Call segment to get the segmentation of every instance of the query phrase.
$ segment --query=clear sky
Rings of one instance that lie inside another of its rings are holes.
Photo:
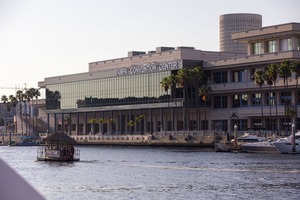
[[[149,51],[161,46],[192,46],[197,49],[219,51],[219,15],[233,13],[251,13],[262,14],[263,26],[294,22],[300,22],[300,0],[167,0],[151,0],[147,1],[139,0],[0,0],[0,64],[1,68],[0,83],[0,96],[3,94],[7,95],[11,94],[15,95],[15,89],[9,90],[11,88],[37,87],[37,83],[47,77],[86,72],[88,71],[88,63],[98,61],[123,57],[127,57],[127,52],[135,50],[144,51]]]

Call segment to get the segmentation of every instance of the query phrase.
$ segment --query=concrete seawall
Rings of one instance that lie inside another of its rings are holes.
[[[168,135],[155,135],[157,136],[151,135],[108,135],[110,136],[102,135],[84,135],[70,136],[77,141],[79,145],[108,145],[141,146],[172,146],[193,147],[201,147],[206,148],[204,147],[210,148],[214,147],[214,142],[218,140],[224,140],[223,136],[205,135],[192,135],[188,134],[180,135],[182,134],[176,135],[166,134]]]
[[[152,135],[148,134],[140,135],[135,134],[133,135],[128,134],[122,135],[118,134],[112,135],[101,135],[71,135],[70,137],[76,140],[79,145],[108,145],[131,146],[168,146],[189,147],[193,147],[214,148],[214,142],[227,139],[224,135],[218,135],[216,136],[212,134],[156,134]],[[11,139],[15,142],[19,142],[21,134],[12,134]],[[8,144],[9,139],[9,135],[7,134],[3,136],[4,144]],[[46,134],[43,134],[42,138],[46,138]]]

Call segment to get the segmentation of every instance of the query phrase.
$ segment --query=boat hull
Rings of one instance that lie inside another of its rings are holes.
[[[240,145],[238,144],[235,146],[233,143],[229,142],[216,142],[214,143],[215,151],[218,152],[229,152],[235,150],[240,150]]]
[[[279,153],[279,152],[276,148],[272,143],[265,142],[261,142],[259,143],[247,143],[242,145],[241,148],[245,151],[251,153]]]
[[[49,161],[64,162],[68,162],[79,161],[80,159],[80,152],[79,150],[75,150],[74,153],[72,153],[68,151],[57,149],[39,148],[38,147],[37,156],[37,161]]]
[[[291,144],[293,143],[287,142],[277,142],[273,144],[275,145],[275,146],[278,151],[283,154],[292,153],[293,153],[295,152],[292,152],[293,145]],[[295,153],[300,153],[300,144],[298,143],[295,144],[295,148],[296,152]]]

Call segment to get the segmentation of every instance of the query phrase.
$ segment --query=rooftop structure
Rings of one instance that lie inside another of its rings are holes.
[[[219,23],[220,31],[219,36],[220,34],[220,51],[225,52],[230,52],[245,53],[247,52],[246,45],[246,44],[240,41],[236,41],[231,38],[232,33],[244,31],[261,28],[262,26],[262,16],[257,14],[241,13],[237,13],[235,14],[228,14],[222,15],[221,14]]]

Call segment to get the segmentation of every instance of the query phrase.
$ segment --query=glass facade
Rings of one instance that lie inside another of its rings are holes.
[[[52,85],[48,85],[46,89],[46,109],[72,109],[86,107],[106,106],[115,105],[123,105],[145,103],[158,103],[166,101],[170,98],[163,89],[160,84],[162,78],[170,75],[172,71],[164,71],[162,72],[124,76],[120,76],[100,79],[72,82]]]

